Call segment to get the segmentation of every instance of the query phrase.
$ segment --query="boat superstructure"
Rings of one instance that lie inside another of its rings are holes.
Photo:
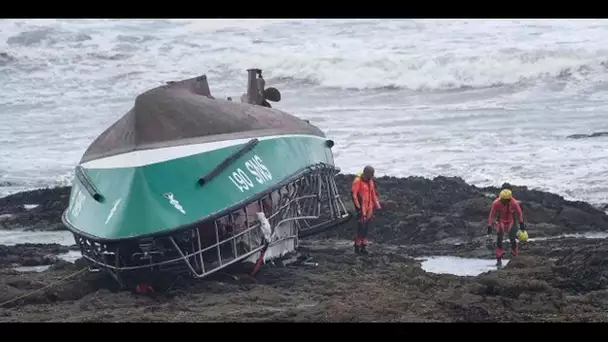
[[[280,101],[280,92],[274,88],[266,88],[260,69],[248,69],[247,91],[240,102],[213,98],[205,76],[169,83],[140,94],[131,110],[101,134],[88,148],[75,170],[69,205],[61,219],[72,232],[84,258],[97,267],[109,271],[121,282],[121,275],[154,271],[184,271],[196,278],[202,278],[237,262],[258,263],[280,257],[295,251],[301,238],[331,228],[348,220],[350,216],[340,198],[334,179],[339,170],[335,165],[331,149],[334,143],[318,128],[306,121],[271,107],[267,100]]]

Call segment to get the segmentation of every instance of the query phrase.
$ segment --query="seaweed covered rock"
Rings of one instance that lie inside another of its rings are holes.
[[[556,273],[559,277],[557,281],[559,287],[575,292],[585,292],[604,289],[608,288],[608,243],[604,243],[594,246],[578,248],[567,255],[558,260],[554,268]]]

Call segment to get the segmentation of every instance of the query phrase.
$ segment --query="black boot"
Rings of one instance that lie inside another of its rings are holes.
[[[502,267],[502,261],[501,259],[497,259],[496,266],[498,267]]]
[[[361,251],[359,246],[355,245],[354,246],[354,250],[355,254],[360,254]]]
[[[368,255],[369,254],[366,248],[366,245],[362,245],[360,251],[360,253],[364,255]]]

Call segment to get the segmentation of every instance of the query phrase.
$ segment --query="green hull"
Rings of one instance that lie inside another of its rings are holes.
[[[257,145],[230,164],[220,173],[202,186],[198,182],[199,178],[212,171],[227,158],[242,148],[250,139],[173,147],[154,150],[130,152],[125,155],[113,156],[81,164],[84,172],[103,199],[98,202],[92,197],[78,177],[74,178],[69,207],[64,214],[64,222],[74,232],[98,240],[117,240],[159,234],[214,217],[231,207],[241,205],[309,166],[320,163],[334,165],[332,150],[326,145],[327,138],[311,135],[284,135],[271,137],[260,137]]]

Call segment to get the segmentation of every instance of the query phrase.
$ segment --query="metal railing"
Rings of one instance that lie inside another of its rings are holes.
[[[82,256],[98,267],[111,271],[120,283],[119,273],[130,271],[187,271],[193,278],[203,278],[238,262],[246,260],[264,248],[289,241],[293,241],[293,249],[297,248],[300,236],[319,227],[340,223],[349,215],[339,195],[334,177],[337,170],[330,165],[320,164],[311,167],[298,178],[261,197],[247,203],[240,208],[215,220],[204,222],[196,226],[169,236],[148,238],[124,242],[108,243],[93,242],[82,236],[75,235],[76,242],[80,245]],[[258,212],[267,219],[272,231],[270,241],[266,240]],[[209,233],[212,228],[214,237]]]

